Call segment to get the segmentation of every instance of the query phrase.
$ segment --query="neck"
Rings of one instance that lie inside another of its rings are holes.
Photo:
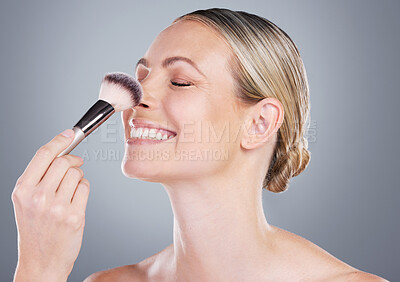
[[[257,270],[268,267],[266,256],[272,252],[272,227],[268,224],[263,212],[261,187],[259,176],[249,177],[248,170],[242,169],[243,176],[237,174],[233,177],[218,174],[218,178],[203,179],[196,182],[184,183],[176,183],[172,185],[164,185],[170,198],[174,217],[173,252],[173,276],[180,281],[187,281],[195,277],[200,281],[238,280],[238,273],[246,274],[253,273]],[[227,274],[233,276],[228,280]],[[247,181],[254,178],[254,182]]]

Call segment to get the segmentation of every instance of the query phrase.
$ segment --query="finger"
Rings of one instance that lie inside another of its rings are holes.
[[[64,156],[58,157],[53,161],[39,184],[41,186],[45,188],[46,190],[54,192],[57,190],[62,180],[70,167],[80,167],[83,163],[83,159],[77,156],[71,155],[66,155]]]
[[[84,178],[80,181],[80,182],[75,191],[74,195],[72,199],[72,206],[77,209],[80,210],[85,210],[86,208],[90,190],[90,184],[88,180]]]
[[[70,129],[68,129],[54,137],[50,142],[40,148],[30,162],[24,172],[21,176],[21,178],[25,183],[34,185],[38,184],[48,168],[51,163],[56,156],[69,146],[73,139],[74,131]]]
[[[72,168],[69,168],[61,182],[56,193],[56,198],[65,203],[71,203],[71,200],[73,196],[74,192],[82,178],[83,178],[83,172],[80,168],[74,167],[70,167]]]

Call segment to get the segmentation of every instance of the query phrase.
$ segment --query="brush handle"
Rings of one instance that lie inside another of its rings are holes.
[[[71,144],[56,157],[58,157],[69,154],[82,140],[86,137],[84,133],[79,127],[76,126],[71,129],[74,131],[74,138]]]
[[[74,139],[70,145],[62,152],[58,156],[62,156],[67,154],[71,152],[81,141],[98,127],[108,119],[115,111],[111,104],[103,100],[98,100],[84,115],[76,124],[73,129],[75,133]]]

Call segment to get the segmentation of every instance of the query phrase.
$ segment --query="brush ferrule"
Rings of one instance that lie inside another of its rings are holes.
[[[111,104],[107,102],[102,100],[98,100],[85,114],[74,126],[80,128],[86,137],[94,130],[109,118],[115,111]]]
[[[111,104],[107,102],[102,100],[98,100],[83,116],[76,124],[73,128],[74,134],[75,132],[74,138],[71,144],[62,152],[57,156],[59,157],[68,154],[87,136],[109,118],[115,111]]]

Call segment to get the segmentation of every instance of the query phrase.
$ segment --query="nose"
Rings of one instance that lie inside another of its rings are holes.
[[[135,76],[142,76],[143,78],[140,82],[142,90],[142,97],[138,105],[134,109],[141,111],[145,110],[146,111],[155,110],[159,108],[161,103],[161,97],[162,81],[164,80],[162,76],[162,72],[155,71],[155,69],[150,68],[146,67],[147,74],[143,70]]]
[[[145,103],[141,103],[137,106],[140,107],[145,108],[149,108],[149,106]]]
[[[139,109],[145,110],[143,109],[149,110],[153,110],[157,108],[158,106],[159,101],[154,95],[150,94],[149,87],[145,87],[142,83],[142,99],[141,99],[139,104],[134,108]]]

